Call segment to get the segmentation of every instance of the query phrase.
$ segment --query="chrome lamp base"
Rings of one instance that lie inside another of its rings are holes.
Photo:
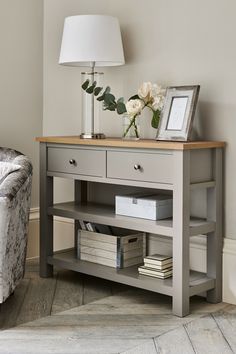
[[[90,134],[82,133],[80,136],[81,139],[104,139],[107,137],[102,133],[92,133]]]

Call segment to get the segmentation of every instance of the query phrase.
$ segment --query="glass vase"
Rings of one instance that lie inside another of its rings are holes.
[[[127,114],[124,114],[123,117],[123,126],[122,137],[123,139],[132,140],[139,140],[140,138],[140,118],[138,115],[131,117]]]

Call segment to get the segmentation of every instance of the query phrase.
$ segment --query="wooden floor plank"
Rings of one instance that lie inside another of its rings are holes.
[[[20,283],[16,288],[14,294],[9,297],[0,307],[0,329],[6,329],[15,326],[17,322],[17,318],[23,303],[29,284],[30,280],[28,279],[23,279]]]
[[[55,290],[56,282],[56,278],[31,278],[25,297],[17,319],[17,325],[31,321],[32,321],[41,317],[50,315]]]
[[[34,354],[42,353],[53,354],[119,354],[165,354],[193,354],[194,352],[202,354],[220,353],[225,354],[236,352],[236,342],[235,338],[236,328],[236,307],[223,304],[208,304],[204,299],[197,297],[191,299],[191,314],[183,319],[172,315],[171,301],[170,297],[113,283],[108,281],[68,271],[57,270],[54,274],[54,278],[43,279],[38,276],[38,261],[31,261],[27,266],[24,280],[15,291],[15,295],[9,298],[0,311],[0,325],[3,329],[16,324],[22,324],[12,329],[0,332],[0,354],[10,353],[15,354],[31,354],[34,347]],[[218,311],[212,316],[204,316],[202,315]],[[52,312],[53,316],[46,316]]]
[[[185,327],[193,347],[196,353],[207,354],[213,354],[217,353],[228,354],[232,354],[233,352],[219,329],[214,319],[209,315],[203,317],[189,323],[185,325]]]
[[[198,317],[197,313],[188,317],[182,318],[174,316],[170,313],[163,313],[161,298],[158,299],[150,294],[150,298],[142,292],[138,293],[138,289],[133,289],[133,295],[129,292],[104,298],[92,303],[56,314],[55,316],[44,318],[30,324],[30,327],[37,327],[39,331],[45,328],[51,329],[54,328],[63,329],[73,328],[80,337],[90,336],[91,332],[93,333],[93,338],[107,338],[114,339],[121,338],[125,339],[130,338],[143,339],[157,336],[163,333],[171,330]],[[166,298],[162,297],[165,305]],[[24,327],[29,326],[25,323]],[[164,305],[164,312],[166,311]]]
[[[190,313],[206,314],[218,311],[222,309],[227,307],[229,305],[226,303],[222,303],[224,302],[213,304],[215,303],[210,303],[205,300],[207,299],[199,296],[195,296],[191,298],[190,303]]]
[[[90,276],[83,275],[84,282],[84,286],[83,303],[86,304],[108,296],[112,295],[111,286],[110,282],[106,280]]]
[[[29,330],[21,327],[17,327],[8,331],[0,332],[0,342],[1,354],[58,354],[117,354],[141,345],[147,340],[138,339],[115,339],[111,340],[106,338],[94,339],[92,336],[83,338],[78,338],[75,332],[64,332],[64,330],[46,330],[42,332]]]
[[[151,292],[141,289],[131,287],[129,290],[115,295],[112,297],[101,299],[100,298],[99,303],[104,303],[106,304],[115,302],[117,304],[152,304],[156,305],[160,304],[165,307],[165,308],[168,313],[171,312],[170,306],[171,307],[172,302],[171,297],[164,295],[152,292]]]
[[[222,310],[222,311],[215,313],[212,315],[220,329],[227,342],[228,342],[233,352],[236,353],[236,306],[228,306],[228,308]]]
[[[112,295],[115,295],[132,289],[133,288],[127,285],[114,282],[111,282],[111,289]]]
[[[70,271],[65,271],[61,270],[63,271],[58,271],[57,276],[56,288],[52,306],[51,315],[69,309],[83,305],[83,279],[80,274]]]
[[[141,345],[133,348],[129,350],[122,353],[120,354],[157,354],[156,346],[153,340],[154,339],[151,339]],[[182,352],[181,354],[183,354]]]
[[[176,322],[172,323],[170,318],[160,318],[156,316],[151,317],[149,316],[109,316],[92,316],[88,315],[79,315],[75,316],[71,315],[55,315],[50,318],[43,318],[36,322],[35,321],[28,324],[23,324],[22,326],[29,329],[29,333],[34,327],[38,332],[45,330],[47,331],[52,330],[58,331],[63,330],[65,331],[72,330],[76,333],[78,338],[91,337],[91,332],[93,338],[109,338],[110,340],[121,339],[127,339],[131,338],[136,339],[147,339],[158,336],[179,326]]]
[[[27,274],[29,272],[35,272],[39,273],[39,259],[37,258],[33,258],[35,259],[29,259],[26,261],[25,270],[25,274]]]
[[[164,334],[154,339],[156,343],[158,350],[158,354],[167,354],[165,353],[172,354],[194,354],[194,350],[187,334],[183,326],[181,326]]]

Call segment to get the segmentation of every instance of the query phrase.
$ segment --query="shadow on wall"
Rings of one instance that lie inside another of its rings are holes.
[[[235,118],[236,104],[234,105],[228,103],[226,104],[222,104],[215,102],[200,101],[198,105],[199,117],[199,132],[202,139],[210,140],[209,139],[215,140],[219,139],[220,140],[226,140],[229,142],[230,133],[235,125]],[[232,124],[230,123],[232,119]]]

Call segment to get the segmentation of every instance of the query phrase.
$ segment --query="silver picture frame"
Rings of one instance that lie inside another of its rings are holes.
[[[163,110],[161,116],[160,123],[157,132],[156,140],[179,141],[188,141],[190,138],[191,130],[197,104],[200,89],[200,85],[195,85],[193,86],[186,86],[168,87],[167,89],[165,101]]]

